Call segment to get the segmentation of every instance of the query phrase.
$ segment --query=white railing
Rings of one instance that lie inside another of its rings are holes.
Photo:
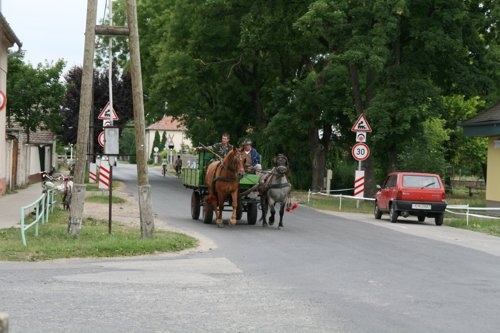
[[[40,223],[48,222],[48,216],[50,211],[51,213],[56,202],[54,198],[54,190],[50,189],[34,202],[26,206],[20,208],[21,239],[24,246],[27,246],[25,231],[34,226],[35,228],[35,236],[38,237],[38,227]],[[27,225],[25,221],[26,217],[30,215],[34,208],[34,219]]]
[[[310,189],[308,192],[307,202],[309,203],[312,195],[320,195],[324,196],[329,197],[339,198],[339,210],[342,210],[342,200],[343,198],[356,200],[359,202],[360,200],[367,201],[372,201],[376,200],[374,198],[360,197],[353,196],[349,195],[339,194],[331,194],[325,192],[327,191],[313,192]],[[346,191],[353,190],[353,188],[348,188],[346,189],[330,190],[330,193],[333,192],[342,192]]]
[[[500,208],[475,207],[471,207],[467,204],[463,205],[447,205],[446,210],[450,214],[466,216],[466,221],[467,227],[469,224],[469,217],[474,217],[488,219],[500,219],[500,214],[496,216],[472,213],[475,211],[496,211],[500,212]],[[341,194],[334,195],[326,193],[326,191],[314,192],[310,190],[308,192],[307,202],[309,203],[312,195],[320,195],[322,196],[339,198],[339,210],[342,210],[342,199],[360,200],[373,201],[376,199],[372,198],[368,198],[364,197],[362,198],[349,195],[345,195]],[[351,188],[349,189],[330,190],[330,192],[342,192],[350,190],[354,190]]]
[[[479,211],[500,211],[500,208],[496,208],[490,207],[491,208],[483,207],[471,207],[468,204],[464,205],[447,205],[446,212],[456,215],[462,215],[466,216],[466,223],[468,227],[469,221],[469,217],[475,217],[489,219],[500,219],[500,216],[495,216],[479,214],[472,213],[470,212]],[[466,211],[464,212],[461,211]]]

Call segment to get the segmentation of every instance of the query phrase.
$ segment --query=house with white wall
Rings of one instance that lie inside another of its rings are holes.
[[[161,120],[152,124],[146,128],[146,150],[148,157],[153,148],[154,137],[157,131],[161,138],[164,132],[167,140],[166,147],[158,147],[160,151],[164,149],[170,149],[172,146],[175,153],[179,153],[182,151],[183,147],[189,149],[193,146],[190,139],[186,137],[186,129],[184,125],[180,121],[175,119],[171,116],[164,116]]]
[[[0,195],[5,194],[12,178],[13,174],[17,174],[17,155],[12,157],[12,145],[16,144],[16,150],[18,146],[18,142],[13,142],[11,137],[8,136],[6,131],[7,125],[6,109],[8,101],[8,93],[6,90],[7,86],[8,60],[8,49],[12,47],[16,44],[20,50],[22,44],[10,26],[1,12],[0,13]]]

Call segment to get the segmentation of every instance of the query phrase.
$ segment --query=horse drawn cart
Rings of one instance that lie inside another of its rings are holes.
[[[187,188],[193,190],[191,198],[191,217],[195,220],[199,219],[201,209],[202,213],[203,222],[207,224],[211,224],[213,220],[214,210],[212,205],[208,200],[209,191],[205,181],[206,170],[211,161],[214,157],[213,153],[209,151],[200,151],[198,154],[198,160],[195,168],[183,168],[181,173],[183,185]],[[259,198],[257,187],[260,178],[254,174],[245,174],[240,180],[236,219],[240,221],[245,211],[248,224],[253,225],[257,222]],[[229,208],[231,203],[226,203]]]

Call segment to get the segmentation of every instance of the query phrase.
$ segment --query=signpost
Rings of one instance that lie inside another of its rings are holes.
[[[358,169],[355,173],[354,195],[355,197],[364,198],[364,170],[362,170],[362,161],[366,160],[370,155],[370,149],[366,143],[367,137],[367,133],[371,133],[372,131],[371,127],[364,115],[365,114],[360,114],[358,118],[351,129],[351,131],[356,132],[356,144],[352,148],[352,155],[354,159],[358,161]],[[359,208],[359,200],[357,200],[356,208]]]
[[[98,135],[98,142],[100,146],[104,148],[104,154],[108,157],[108,161],[104,166],[101,164],[99,176],[99,187],[109,189],[109,233],[111,233],[112,209],[112,168],[116,157],[119,153],[119,145],[118,141],[119,133],[119,129],[113,126],[113,121],[119,119],[113,107],[113,102],[111,97],[110,100],[101,111],[97,119],[103,120],[103,126],[104,130]],[[111,73],[110,74],[110,98],[112,95]],[[103,180],[101,180],[101,171],[103,174]],[[110,69],[111,67],[111,56],[110,58]]]

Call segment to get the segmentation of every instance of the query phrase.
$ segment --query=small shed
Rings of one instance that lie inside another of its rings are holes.
[[[500,101],[492,107],[459,124],[463,127],[465,137],[466,136],[475,136],[488,137],[487,168],[486,191],[486,198],[488,206],[497,207],[495,206],[500,206],[500,174],[498,171],[500,168]]]

